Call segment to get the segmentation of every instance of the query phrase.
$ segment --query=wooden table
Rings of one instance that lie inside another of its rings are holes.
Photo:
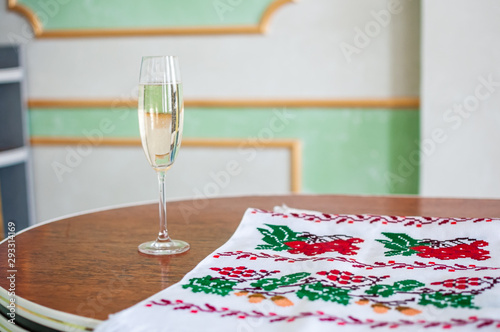
[[[24,302],[17,301],[19,305],[36,316],[36,310],[42,310],[41,316],[91,327],[111,314],[127,308],[177,282],[200,261],[227,241],[234,232],[247,208],[271,209],[276,205],[286,204],[291,207],[316,210],[329,213],[406,215],[416,215],[448,217],[500,217],[500,200],[430,199],[409,197],[326,196],[273,196],[225,198],[172,202],[168,203],[168,228],[172,237],[185,240],[191,244],[191,248],[187,253],[165,257],[153,257],[140,254],[137,250],[137,245],[154,237],[158,226],[158,204],[151,204],[125,207],[84,214],[36,226],[15,236],[16,252],[16,275],[15,292]],[[0,246],[0,285],[4,290],[9,289],[7,259],[7,244],[5,240]],[[60,311],[97,320],[81,319],[76,323],[73,316],[60,314]],[[22,319],[22,309],[16,314]]]

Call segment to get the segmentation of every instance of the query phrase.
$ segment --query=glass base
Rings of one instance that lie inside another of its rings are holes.
[[[181,253],[185,252],[189,250],[190,246],[187,242],[179,240],[172,240],[167,242],[149,241],[142,244],[138,246],[138,250],[144,254],[153,255],[172,255]]]

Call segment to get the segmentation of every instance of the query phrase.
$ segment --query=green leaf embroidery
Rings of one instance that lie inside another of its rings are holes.
[[[415,280],[404,280],[393,283],[393,285],[384,284],[374,285],[364,293],[371,295],[379,295],[383,297],[388,297],[396,293],[402,293],[409,292],[419,287],[425,286],[425,284]]]
[[[456,308],[463,308],[480,309],[473,305],[474,295],[450,294],[443,294],[439,292],[434,293],[426,293],[422,294],[419,303],[421,305],[433,305],[439,308],[445,308],[449,306]]]
[[[393,256],[397,255],[410,256],[419,252],[410,248],[420,246],[428,246],[429,243],[414,239],[407,235],[403,233],[395,233],[383,232],[381,233],[392,241],[384,240],[380,240],[375,240],[383,244],[385,248],[389,249],[391,250],[384,252],[385,256]]]
[[[279,279],[273,278],[263,278],[265,279],[260,279],[260,280],[256,282],[251,284],[252,287],[260,288],[266,291],[271,291],[279,287],[280,286],[279,281]]]
[[[384,284],[380,285],[375,285],[373,286],[368,290],[364,293],[371,295],[379,295],[383,297],[388,297],[394,294],[394,290],[393,286],[392,286]]]
[[[312,301],[318,300],[320,299],[325,301],[334,302],[344,305],[348,305],[350,298],[348,294],[350,290],[329,286],[323,286],[319,281],[318,283],[302,285],[301,289],[295,294],[301,299],[305,297]]]
[[[268,244],[266,245],[258,245],[255,249],[264,250],[269,250],[282,251],[292,249],[284,243],[288,242],[304,240],[298,236],[299,233],[294,232],[287,226],[276,225],[266,224],[271,230],[266,229],[262,228],[257,228],[262,235],[265,236],[261,239]]]
[[[259,245],[255,248],[261,250],[275,250],[274,248],[276,247],[272,245]]]
[[[224,296],[228,295],[233,289],[233,288],[238,282],[225,280],[219,278],[215,278],[209,275],[202,278],[194,278],[189,280],[189,284],[186,284],[181,287],[186,288],[191,288],[193,292],[197,293],[199,292],[203,292],[207,294],[215,294],[219,295]]]
[[[279,287],[293,284],[306,277],[311,274],[306,272],[302,272],[283,276],[280,278],[264,278],[257,281],[251,284],[252,287],[260,288],[266,291],[271,291]]]
[[[301,272],[299,273],[291,274],[283,276],[280,278],[280,282],[284,285],[289,285],[295,283],[304,278],[310,275],[310,273],[306,272]]]
[[[420,282],[416,280],[410,280],[412,279],[408,280],[404,280],[396,282],[395,282],[393,287],[399,292],[409,292],[419,287],[425,286],[425,284]]]

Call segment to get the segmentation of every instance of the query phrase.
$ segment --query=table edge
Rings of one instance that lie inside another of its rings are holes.
[[[15,321],[20,317],[32,324],[37,325],[41,325],[47,328],[56,329],[63,331],[68,329],[85,331],[92,330],[104,321],[72,314],[43,306],[16,295],[14,295],[15,301]],[[8,311],[7,306],[11,297],[8,291],[2,287],[0,287],[0,301],[2,309],[6,309]],[[15,326],[19,327],[16,322]],[[7,318],[3,315],[2,313],[3,318]]]
[[[500,198],[472,198],[450,197],[423,197],[418,195],[406,194],[383,194],[379,195],[363,194],[327,194],[305,193],[283,193],[281,194],[247,195],[225,195],[214,197],[207,197],[202,199],[222,199],[235,198],[268,197],[304,196],[332,196],[339,197],[388,198],[407,199],[430,200],[459,200],[482,201],[500,201]],[[124,208],[145,205],[158,203],[158,200],[145,200],[145,201],[122,203],[95,208],[67,214],[40,222],[29,226],[20,231],[15,233],[15,236],[35,228],[58,221],[88,214],[102,212],[120,208]],[[184,202],[198,200],[199,198],[181,197],[166,201],[169,203]],[[10,238],[7,236],[0,241],[0,245],[7,241]]]

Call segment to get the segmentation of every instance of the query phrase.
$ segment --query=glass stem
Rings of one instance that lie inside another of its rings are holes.
[[[166,193],[166,186],[165,179],[166,171],[164,170],[157,171],[158,176],[160,196],[159,205],[160,227],[157,242],[163,242],[161,243],[170,242],[172,241],[169,237],[167,229],[167,216]]]

